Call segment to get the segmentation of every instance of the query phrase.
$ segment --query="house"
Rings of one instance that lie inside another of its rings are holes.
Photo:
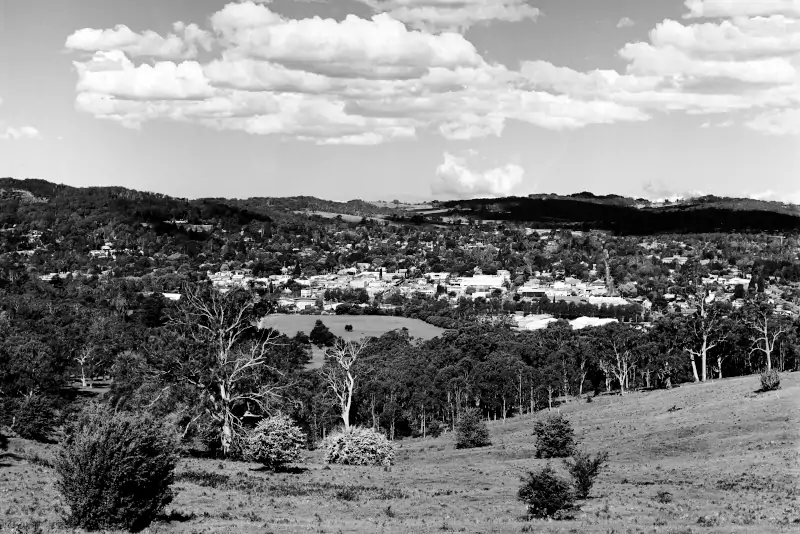
[[[294,300],[294,304],[297,309],[302,311],[308,308],[312,308],[316,306],[316,299],[312,298],[298,298]]]

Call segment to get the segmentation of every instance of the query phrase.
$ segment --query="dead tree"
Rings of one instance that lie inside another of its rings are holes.
[[[349,416],[358,377],[356,365],[360,356],[367,345],[367,340],[355,342],[339,339],[334,346],[327,351],[327,362],[320,371],[337,400],[345,430],[350,428]]]
[[[241,418],[237,414],[246,406],[257,407],[262,414],[269,412],[271,402],[276,399],[281,388],[273,383],[264,383],[261,378],[266,370],[281,374],[277,369],[269,365],[269,354],[277,336],[273,330],[258,331],[252,313],[254,302],[250,295],[240,288],[223,294],[215,290],[185,286],[183,296],[174,315],[170,318],[170,324],[196,343],[201,350],[176,361],[181,379],[194,387],[203,402],[203,411],[191,421],[190,426],[205,413],[219,428],[219,436],[223,454],[229,455],[234,442],[241,437],[243,430]]]

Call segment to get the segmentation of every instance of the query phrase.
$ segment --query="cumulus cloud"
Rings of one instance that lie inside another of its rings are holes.
[[[530,4],[530,0],[357,0],[375,9],[379,13],[387,13],[393,18],[409,25],[410,27],[436,33],[445,31],[462,32],[477,24],[494,21],[517,22],[525,20],[535,20],[540,14],[540,10]]]
[[[77,75],[76,109],[135,129],[156,119],[192,122],[221,130],[239,130],[258,135],[276,135],[325,144],[377,144],[395,139],[415,137],[421,128],[436,131],[449,140],[462,140],[501,135],[509,118],[552,129],[578,128],[590,124],[645,120],[648,116],[632,106],[599,99],[557,95],[532,88],[520,71],[487,62],[463,35],[411,29],[385,12],[366,20],[352,15],[340,21],[320,18],[287,19],[270,10],[268,3],[248,1],[228,4],[208,19],[215,41],[205,48],[220,52],[203,62],[194,59],[166,60],[174,54],[193,55],[175,45],[172,49],[146,32],[132,36],[118,27],[104,32],[72,36],[69,41],[71,49],[94,53],[90,57],[73,61]],[[151,60],[136,60],[150,54]],[[444,9],[451,4],[437,2]],[[151,39],[145,47],[143,37]]]
[[[673,202],[683,199],[689,199],[703,196],[708,193],[700,190],[688,190],[680,191],[666,186],[659,181],[655,182],[651,180],[645,183],[642,187],[645,197],[655,202],[663,202],[666,200]]]
[[[499,197],[508,196],[514,193],[523,180],[526,171],[520,166],[515,164],[508,164],[503,166],[480,171],[470,168],[465,158],[446,153],[444,153],[444,162],[436,168],[436,178],[432,184],[431,189],[433,194],[462,198]]]
[[[616,26],[618,27],[616,28],[622,28],[631,27],[635,25],[635,22],[630,18],[626,16],[627,17],[622,17],[618,22]]]
[[[171,33],[164,37],[150,30],[139,33],[133,31],[125,25],[118,25],[113,28],[104,30],[88,28],[78,30],[67,38],[65,45],[67,49],[86,52],[110,51],[121,51],[133,57],[146,56],[160,58],[173,59],[194,58],[198,52],[198,47],[207,51],[211,49],[213,38],[210,32],[201,29],[195,24],[186,25],[181,22],[177,22],[172,26],[175,33]]]
[[[800,135],[800,107],[793,109],[785,109],[766,112],[758,115],[748,122],[747,126],[757,131],[774,135]]]
[[[800,16],[800,0],[686,0],[685,4],[689,11],[685,18],[696,18],[747,17],[780,14],[786,14]]]
[[[41,134],[37,128],[30,126],[24,126],[22,127],[7,127],[4,131],[0,129],[0,140],[26,140],[41,139]]]
[[[77,79],[76,109],[135,129],[153,120],[186,121],[221,130],[237,130],[259,135],[274,135],[324,144],[376,144],[415,136],[421,131],[433,131],[452,141],[502,135],[509,119],[553,130],[575,129],[595,124],[646,121],[663,112],[680,111],[691,114],[737,114],[748,128],[771,134],[796,134],[800,102],[800,23],[787,8],[769,11],[766,16],[722,16],[735,8],[721,2],[688,3],[689,13],[716,14],[718,20],[680,22],[667,19],[652,30],[647,41],[627,43],[619,52],[626,69],[581,71],[542,61],[525,61],[517,69],[487,62],[463,34],[439,30],[462,29],[478,19],[436,25],[428,19],[396,19],[397,10],[429,9],[454,16],[467,6],[487,20],[507,20],[486,14],[499,6],[535,17],[530,4],[516,0],[363,0],[377,11],[370,19],[350,16],[340,20],[318,18],[288,19],[271,10],[268,2],[243,1],[228,4],[209,17],[207,29],[176,23],[173,33],[163,38],[152,32],[135,33],[121,25],[109,30],[81,30],[68,38],[68,47],[81,55],[74,62]]]

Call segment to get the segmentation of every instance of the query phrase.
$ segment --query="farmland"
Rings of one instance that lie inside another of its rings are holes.
[[[427,340],[439,335],[445,330],[419,320],[401,317],[381,316],[341,316],[331,315],[327,316],[305,315],[276,315],[267,315],[261,322],[261,327],[271,327],[288,335],[293,335],[299,331],[309,334],[317,320],[322,320],[332,333],[347,340],[355,340],[364,337],[378,337],[387,332],[397,329],[408,328],[410,336]],[[345,325],[353,325],[353,331],[348,333],[345,329]]]
[[[387,332],[395,329],[408,328],[410,336],[426,340],[437,336],[445,330],[419,320],[401,317],[379,316],[344,316],[278,315],[267,315],[261,322],[261,327],[271,327],[290,336],[299,331],[309,334],[317,319],[321,320],[335,335],[347,340],[355,340],[365,337],[378,337]],[[315,369],[321,367],[324,362],[324,350],[312,345],[312,359],[306,369]],[[345,330],[345,325],[352,325],[354,329],[350,332]]]
[[[667,390],[595,397],[592,403],[574,401],[561,407],[583,445],[591,452],[610,451],[610,464],[571,521],[524,521],[524,507],[514,498],[522,472],[547,463],[534,458],[533,423],[542,413],[489,423],[494,445],[482,449],[454,450],[450,432],[438,438],[400,441],[394,469],[324,466],[321,451],[306,452],[297,472],[273,474],[258,470],[254,464],[193,459],[180,461],[176,498],[168,510],[172,515],[149,527],[149,532],[260,532],[368,532],[407,533],[441,531],[464,532],[529,532],[768,533],[797,532],[800,516],[799,460],[800,374],[785,374],[782,391],[757,394],[757,377],[736,378]],[[38,460],[32,463],[24,458],[48,457],[53,447],[13,439],[7,456],[0,460],[0,532],[35,532],[30,527],[40,520],[38,532],[59,532],[52,472]]]

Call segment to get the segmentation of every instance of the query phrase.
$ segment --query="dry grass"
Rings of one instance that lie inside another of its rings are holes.
[[[455,451],[449,434],[436,439],[401,441],[396,466],[389,472],[379,468],[324,467],[319,450],[308,454],[303,464],[308,470],[299,474],[271,474],[255,470],[248,464],[189,459],[182,462],[172,516],[150,527],[149,532],[219,533],[226,532],[375,532],[398,533],[430,532],[657,533],[759,533],[800,532],[800,506],[798,430],[800,424],[800,374],[784,375],[784,390],[757,395],[758,377],[739,378],[663,391],[596,398],[594,403],[574,402],[561,409],[576,427],[576,434],[590,451],[608,450],[611,454],[609,466],[573,520],[553,522],[523,520],[524,507],[515,498],[522,472],[547,461],[534,459],[533,417],[491,423],[493,447]],[[57,500],[48,468],[11,456],[0,470],[0,532],[57,532]],[[12,440],[13,451],[29,444]],[[36,531],[35,519],[45,520]]]

